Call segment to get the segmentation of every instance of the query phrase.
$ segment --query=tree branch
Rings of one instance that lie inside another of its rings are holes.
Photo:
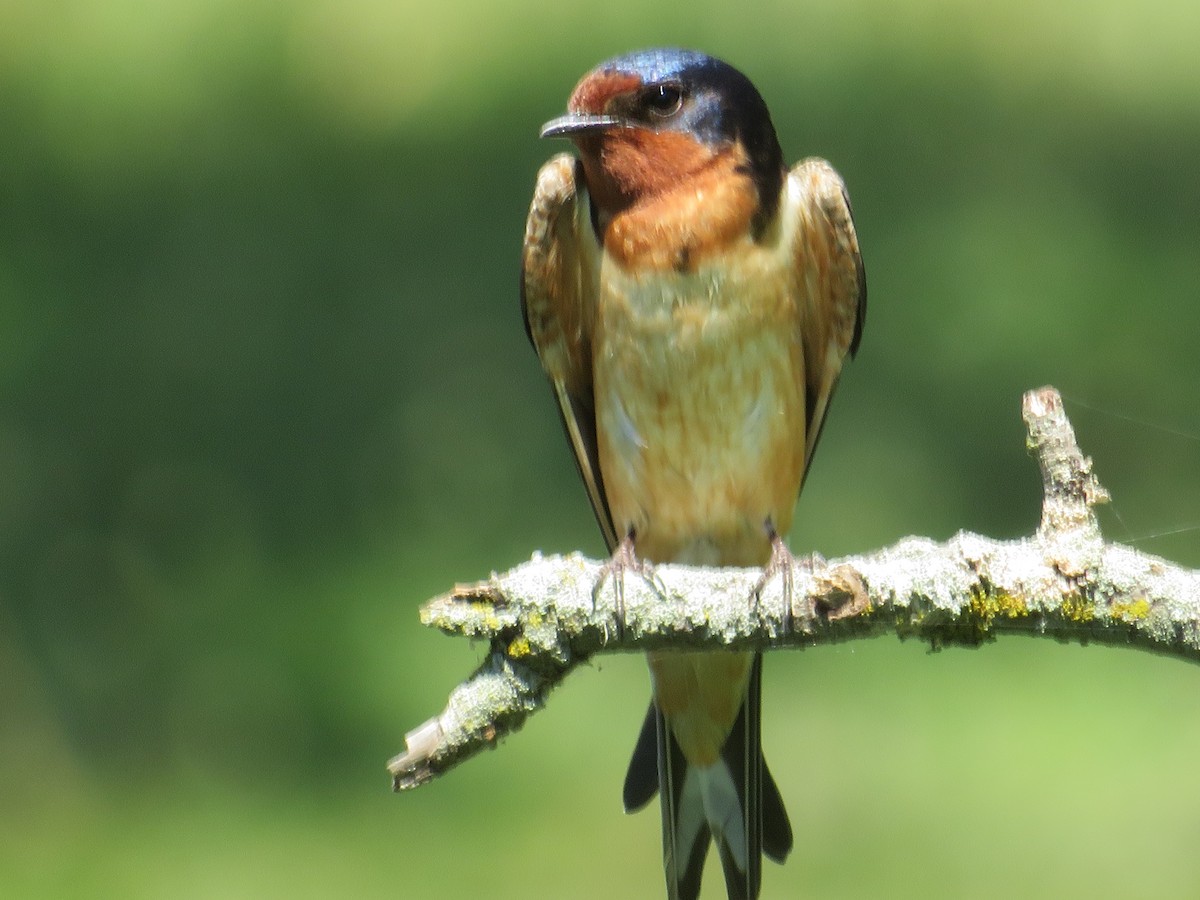
[[[422,607],[421,622],[450,634],[490,640],[490,652],[477,671],[451,693],[445,710],[406,735],[407,751],[387,763],[396,791],[418,787],[519,728],[572,669],[599,652],[640,651],[666,647],[700,649],[806,647],[893,632],[902,638],[916,637],[938,647],[951,644],[975,646],[1012,631],[1069,641],[1129,645],[1200,662],[1200,574],[1125,546],[1104,542],[1092,507],[1109,499],[1079,449],[1056,390],[1044,388],[1027,393],[1022,404],[1029,446],[1041,466],[1044,494],[1041,524],[1032,537],[1002,542],[963,532],[944,543],[913,537],[874,553],[827,562],[817,558],[799,560],[791,574],[791,596],[778,576],[754,594],[763,570],[660,565],[647,574],[610,575],[603,564],[578,555],[533,557],[529,562],[477,584],[459,586]]]

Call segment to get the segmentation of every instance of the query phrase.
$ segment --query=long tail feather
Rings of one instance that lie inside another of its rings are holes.
[[[755,655],[746,698],[717,763],[703,769],[689,765],[665,720],[652,702],[642,727],[624,785],[624,805],[628,813],[644,806],[661,787],[664,868],[669,900],[697,900],[710,840],[715,838],[730,900],[757,900],[761,881],[761,854],[781,863],[791,850],[793,840],[791,827],[777,787],[763,759],[760,742],[761,655]]]

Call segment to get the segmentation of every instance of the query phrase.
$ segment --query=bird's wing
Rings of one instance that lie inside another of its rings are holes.
[[[806,409],[806,474],[812,459],[830,401],[840,375],[844,357],[857,351],[866,314],[866,279],[847,192],[842,179],[827,161],[811,158],[794,165],[787,178],[784,203],[781,210],[785,232],[792,234],[794,289],[798,310],[798,323],[804,354]]]
[[[588,200],[578,161],[567,153],[550,159],[539,172],[524,239],[521,284],[521,303],[528,336],[551,383],[584,486],[610,552],[618,542],[605,495],[598,457],[592,371],[592,341],[598,280],[595,275],[599,249],[591,224]]]

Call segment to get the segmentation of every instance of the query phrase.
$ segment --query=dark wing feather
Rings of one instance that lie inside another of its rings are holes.
[[[845,356],[857,351],[866,315],[866,286],[865,273],[845,185],[835,170],[824,160],[813,158],[798,163],[788,175],[783,215],[791,219],[784,226],[793,228],[794,288],[799,311],[799,330],[805,358],[805,391],[807,402],[806,442],[806,470],[810,466]]]
[[[616,548],[617,539],[605,496],[598,458],[593,392],[591,343],[596,303],[595,261],[600,251],[588,220],[586,192],[577,160],[567,154],[559,154],[541,168],[527,222],[522,261],[521,302],[527,333],[552,386],[565,430],[590,501],[609,550]]]

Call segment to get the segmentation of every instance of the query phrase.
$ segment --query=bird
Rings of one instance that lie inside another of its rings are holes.
[[[827,161],[810,157],[788,169],[765,100],[744,73],[711,55],[679,48],[652,48],[611,58],[586,73],[571,93],[565,113],[543,125],[541,137],[570,139],[577,151],[553,156],[538,172],[522,250],[521,301],[526,333],[550,382],[570,447],[618,577],[623,567],[670,563],[786,570],[792,558],[784,542],[845,358],[858,350],[866,311],[866,276],[844,181]],[[641,809],[659,792],[663,826],[663,864],[669,899],[696,899],[710,844],[716,843],[729,899],[751,900],[760,894],[762,854],[782,864],[794,843],[789,819],[760,747],[761,652],[661,650],[647,654],[653,694],[624,783],[625,811]]]

